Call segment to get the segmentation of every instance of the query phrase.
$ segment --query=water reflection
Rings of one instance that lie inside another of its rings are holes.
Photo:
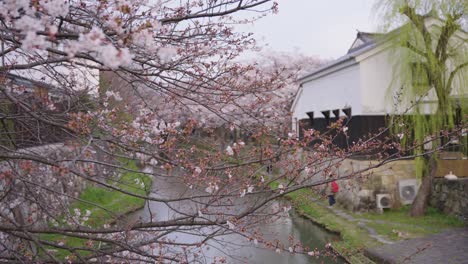
[[[324,248],[327,243],[333,243],[339,239],[338,236],[327,232],[327,231],[295,213],[290,210],[290,217],[282,217],[270,223],[261,225],[258,229],[262,234],[264,239],[273,241],[276,239],[281,243],[286,245],[286,251],[289,244],[289,238],[294,237],[295,241],[300,240],[303,246],[313,250],[320,251],[321,255],[319,258],[305,254],[296,254],[285,251],[279,253],[272,249],[265,249],[258,245],[237,234],[225,234],[218,236],[202,248],[205,263],[211,263],[215,257],[223,256],[227,257],[227,263],[268,263],[275,264],[292,263],[296,264],[309,263],[345,263],[342,259],[335,256],[323,256],[331,251]],[[131,218],[139,218],[144,221],[149,221],[151,217],[161,220],[167,220],[181,214],[175,212],[173,208],[180,212],[196,212],[197,208],[196,204],[185,201],[171,204],[172,209],[164,203],[154,202],[150,202],[146,204],[145,208],[132,215]],[[176,179],[166,178],[153,181],[153,188],[154,192],[157,196],[164,197],[176,197],[184,195],[197,195],[200,191],[189,189],[183,184],[179,183]],[[168,238],[178,242],[188,243],[189,242],[200,242],[200,238],[214,229],[204,228],[198,236],[192,232],[174,232],[169,235]],[[280,202],[276,201],[270,204],[270,206],[284,206],[284,201]]]

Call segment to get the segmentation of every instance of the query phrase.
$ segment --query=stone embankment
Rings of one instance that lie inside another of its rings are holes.
[[[84,147],[74,142],[65,142],[15,150],[7,154],[13,158],[0,162],[0,195],[2,199],[0,205],[0,212],[4,218],[0,224],[7,226],[12,224],[34,226],[38,227],[50,224],[57,224],[56,220],[62,215],[69,206],[80,194],[86,186],[87,181],[78,175],[71,172],[72,170],[93,177],[102,176],[103,173],[100,168],[92,163],[79,161],[88,159],[99,160],[100,153],[91,147]],[[6,237],[5,233],[0,233],[0,241],[7,241],[14,244],[13,239]],[[104,171],[106,175],[112,172]]]
[[[453,215],[462,218],[462,220],[468,223],[468,178],[459,178],[456,180],[447,180],[443,178],[435,178],[433,183],[432,190],[431,198],[430,202],[431,206],[435,207],[447,214]]]

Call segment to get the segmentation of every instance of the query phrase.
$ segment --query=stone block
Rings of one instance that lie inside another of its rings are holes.
[[[468,179],[464,178],[466,179],[461,179],[459,182],[462,190],[465,191],[467,191],[468,193]]]
[[[358,197],[362,198],[366,198],[373,199],[373,191],[368,189],[363,189],[358,192]]]
[[[447,193],[442,193],[440,196],[440,201],[446,201],[447,199]]]
[[[462,215],[463,215],[468,218],[468,205],[467,207],[466,205],[462,207],[461,210]]]
[[[468,199],[466,199],[466,193],[464,197],[460,199],[461,206],[466,207],[468,207]]]
[[[443,211],[445,207],[445,203],[442,201],[438,201],[436,205],[437,208],[441,211]]]
[[[453,215],[459,215],[461,212],[460,202],[458,201],[454,201],[452,205],[447,209],[449,209],[449,213]]]
[[[442,193],[448,193],[449,191],[449,189],[447,185],[445,183],[441,188]]]

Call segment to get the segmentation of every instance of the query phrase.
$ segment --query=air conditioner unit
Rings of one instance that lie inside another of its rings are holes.
[[[376,197],[377,208],[381,209],[384,208],[391,208],[392,202],[392,200],[390,194],[377,194]]]
[[[418,184],[416,179],[409,179],[407,180],[400,180],[398,183],[400,198],[401,203],[405,205],[410,204],[412,204],[414,200],[416,197],[418,190]]]

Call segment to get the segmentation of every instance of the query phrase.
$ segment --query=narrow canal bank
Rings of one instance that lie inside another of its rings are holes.
[[[219,256],[226,257],[227,263],[265,263],[278,264],[289,263],[293,264],[320,263],[347,263],[344,259],[336,255],[327,245],[333,245],[341,239],[336,233],[330,232],[306,218],[302,217],[294,209],[289,212],[289,216],[285,216],[273,221],[262,223],[254,228],[260,232],[264,240],[279,244],[288,245],[291,238],[299,240],[301,245],[309,250],[303,253],[289,252],[288,247],[280,249],[268,248],[262,243],[255,243],[237,234],[231,233],[219,236],[200,247],[206,263],[210,263]],[[196,204],[186,201],[182,203],[174,203],[169,206],[164,203],[151,201],[146,203],[145,207],[129,216],[129,220],[149,221],[150,219],[165,220],[173,218],[185,213],[189,213],[198,210]],[[152,195],[167,197],[174,197],[181,194],[190,195],[196,195],[201,191],[188,188],[185,184],[178,181],[176,176],[163,179],[154,179],[153,184],[153,190]],[[167,238],[175,242],[191,243],[196,241],[201,237],[192,233],[184,232],[173,232]],[[270,203],[270,208],[290,207],[290,201],[283,199]],[[201,234],[209,229],[201,229]]]
[[[327,206],[326,199],[321,199],[314,194],[311,190],[303,189],[287,195],[297,212],[305,217],[331,231],[340,234],[341,239],[331,246],[350,263],[375,263],[364,255],[364,250],[411,239],[423,237],[453,229],[463,227],[464,223],[460,220],[454,217],[448,216],[433,208],[429,208],[425,216],[417,218],[409,217],[408,213],[409,207],[402,207],[401,209],[385,211],[384,214],[372,213],[352,213],[338,207],[328,208]]]
[[[287,200],[281,199],[271,203],[270,207],[283,208],[293,206],[289,216],[285,215],[276,221],[261,225],[258,231],[264,234],[264,238],[285,245],[276,253],[274,247],[267,250],[261,242],[257,244],[239,235],[233,234],[220,235],[199,249],[206,257],[206,263],[218,256],[229,256],[227,263],[346,263],[374,263],[363,254],[365,249],[380,247],[386,241],[391,243],[440,232],[450,228],[463,226],[462,222],[438,212],[431,208],[426,216],[421,218],[411,218],[403,211],[387,211],[382,215],[370,213],[356,214],[335,207],[331,209],[327,207],[326,199],[320,199],[309,189],[303,189],[286,195]],[[129,200],[127,196],[120,197],[112,196],[108,191],[97,189],[91,193],[106,192],[99,196],[107,198],[99,201],[104,207],[112,210],[123,222],[115,224],[135,223],[138,219],[147,223],[151,219],[168,220],[185,213],[190,214],[199,210],[199,204],[183,202],[174,202],[169,205],[151,201]],[[152,169],[144,168],[145,175],[138,173],[124,173],[121,178],[122,182],[131,192],[135,189],[156,197],[174,198],[183,195],[194,197],[205,194],[203,190],[197,190],[189,188],[176,177],[151,177]],[[191,242],[205,236],[209,230],[202,230],[199,236],[182,232],[174,232],[167,238],[176,241]],[[88,208],[92,213],[88,223],[95,224],[111,224],[109,217],[103,218],[104,214],[100,214],[98,208]],[[299,253],[289,253],[288,245],[290,237],[294,237],[307,249]],[[63,239],[67,244],[82,245],[87,241],[76,239],[64,239],[62,235],[45,237],[52,241]],[[57,251],[57,256],[62,259],[71,253],[64,251]],[[246,199],[253,196],[247,196],[240,200],[250,202]],[[130,205],[129,201],[138,202]],[[89,190],[82,194],[88,194]],[[341,255],[344,259],[336,256]]]
[[[372,247],[380,245],[379,243],[368,236],[365,231],[359,228],[355,225],[336,215],[325,206],[319,198],[312,194],[312,191],[304,189],[291,193],[286,196],[291,202],[298,214],[321,226],[330,232],[332,232],[340,236],[341,239],[332,244],[333,250],[344,258],[348,263],[375,263],[362,254],[365,247]]]

